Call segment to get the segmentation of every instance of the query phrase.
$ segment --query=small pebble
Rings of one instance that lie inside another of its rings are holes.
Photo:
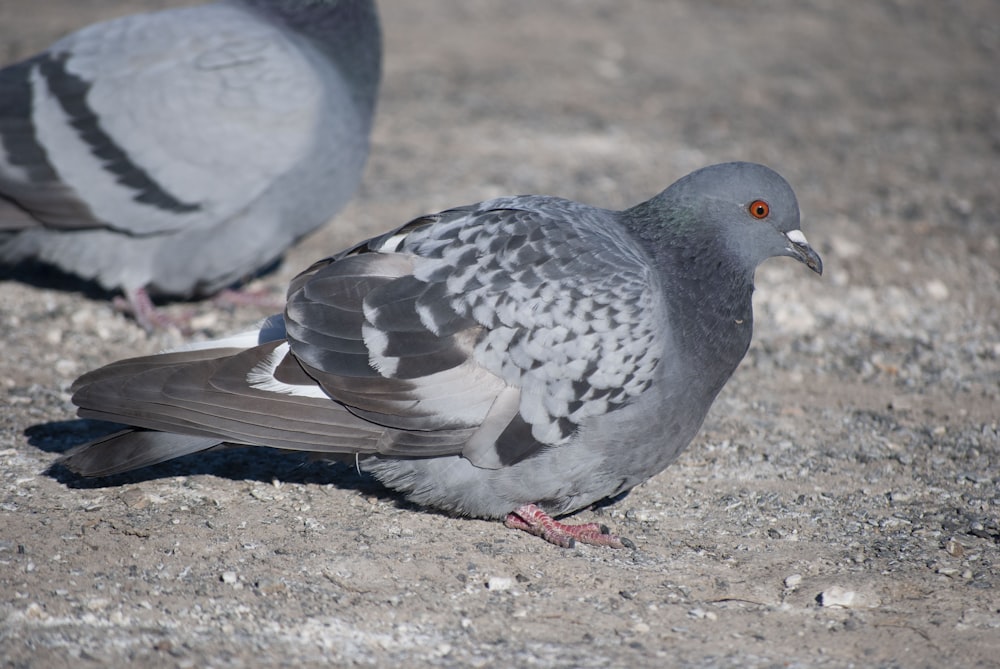
[[[91,611],[99,611],[108,607],[111,603],[110,599],[103,597],[95,597],[90,599],[86,603],[86,608]]]
[[[33,602],[25,609],[24,616],[30,619],[43,619],[48,617],[47,613],[44,610],[37,602]]]
[[[285,584],[279,581],[267,578],[260,579],[256,585],[258,592],[265,595],[278,593],[284,591],[286,588]]]
[[[95,320],[95,316],[93,311],[89,309],[79,309],[70,315],[70,321],[73,325],[75,329],[81,329],[85,326],[89,326],[93,324]]]
[[[236,572],[232,571],[226,571],[221,574],[221,582],[228,584],[233,584],[237,583],[238,579]]]
[[[189,326],[194,330],[207,330],[216,326],[218,322],[218,316],[216,313],[208,311],[194,316],[190,319]]]
[[[822,607],[828,607],[851,608],[854,603],[857,595],[855,591],[848,590],[840,586],[832,586],[819,594],[817,600]]]
[[[122,493],[120,496],[121,501],[127,506],[135,510],[141,510],[149,506],[151,500],[147,494],[137,489],[131,489]]]
[[[494,591],[502,591],[509,590],[514,585],[514,579],[508,577],[496,576],[492,576],[488,578],[486,585],[487,589]]]
[[[945,542],[944,549],[950,555],[954,557],[962,557],[964,554],[964,548],[961,543],[953,538],[950,538]]]
[[[72,376],[76,374],[78,370],[78,364],[76,361],[63,358],[57,360],[54,366],[55,371],[61,376],[66,377]]]
[[[692,610],[688,612],[688,616],[698,619],[717,620],[718,617],[716,613],[711,611],[707,611],[699,607]]]
[[[803,579],[802,575],[797,573],[787,576],[784,580],[784,584],[785,588],[789,589],[793,589],[797,587],[801,583]]]
[[[913,496],[909,493],[897,491],[892,491],[894,492],[889,493],[889,498],[891,502],[896,503],[904,503],[912,500]],[[901,457],[899,461],[903,464],[909,464],[902,461]]]
[[[938,301],[945,301],[949,296],[949,291],[946,285],[941,281],[937,279],[932,280],[927,282],[925,288],[928,295],[931,299]]]

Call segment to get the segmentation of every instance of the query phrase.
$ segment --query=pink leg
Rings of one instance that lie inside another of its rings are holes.
[[[281,311],[285,308],[286,300],[283,294],[274,294],[266,289],[248,290],[236,290],[227,288],[221,291],[215,296],[214,301],[221,306],[251,306],[275,312]]]
[[[586,544],[616,548],[636,548],[631,540],[611,534],[606,526],[596,523],[592,523],[573,525],[560,522],[554,519],[534,504],[526,504],[506,516],[505,526],[512,529],[519,529],[540,537],[551,543],[564,548],[572,548],[577,540]]]
[[[131,291],[126,291],[125,296],[114,298],[113,305],[120,312],[131,315],[135,320],[146,332],[151,333],[158,329],[164,329],[174,325],[184,333],[189,333],[190,314],[180,318],[174,318],[163,313],[154,305],[146,290],[141,287]]]
[[[114,306],[118,311],[131,315],[142,328],[150,333],[158,329],[165,329],[172,326],[176,327],[184,334],[190,334],[190,325],[194,312],[190,311],[179,317],[170,317],[155,306],[144,287],[126,292],[125,297],[115,297]],[[242,291],[225,289],[215,296],[214,302],[217,306],[230,307],[250,306],[265,309],[270,312],[283,310],[285,305],[285,297],[272,294],[264,290],[252,291]]]

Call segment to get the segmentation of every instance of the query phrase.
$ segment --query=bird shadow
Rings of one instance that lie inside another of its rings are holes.
[[[78,475],[56,461],[43,473],[59,483],[73,489],[98,489],[115,488],[127,484],[186,476],[206,475],[236,481],[248,481],[330,485],[387,501],[402,509],[432,511],[407,501],[399,494],[385,487],[369,474],[360,472],[353,463],[315,457],[307,453],[257,446],[228,445],[216,449],[189,454],[165,462],[110,476],[88,478]],[[30,445],[48,453],[64,454],[73,448],[122,430],[128,426],[86,418],[36,424],[27,428],[24,433]],[[613,497],[595,502],[590,508],[599,513],[625,499],[631,491],[625,491]]]
[[[96,281],[83,278],[64,271],[57,267],[40,261],[28,259],[10,266],[0,266],[0,281],[16,281],[36,288],[68,293],[75,293],[94,301],[109,301],[121,293],[102,288]],[[253,280],[265,277],[277,271],[283,259],[277,258],[267,265],[243,277],[227,288],[235,290]],[[165,298],[154,295],[150,297],[156,305],[174,303],[199,302],[199,298],[184,299],[180,298]]]
[[[127,484],[186,476],[206,475],[234,481],[249,481],[331,485],[394,502],[400,507],[409,508],[410,504],[383,486],[371,475],[359,472],[353,463],[316,458],[307,453],[288,451],[266,447],[232,445],[191,454],[139,469],[109,476],[88,478],[78,475],[57,461],[48,467],[44,474],[71,489],[95,489],[114,488]],[[28,427],[24,432],[29,444],[48,453],[63,454],[76,447],[119,431],[127,427],[116,423],[87,419],[44,422]]]
[[[69,293],[75,293],[94,301],[108,301],[116,294],[102,288],[97,282],[85,279],[63,271],[54,266],[39,262],[29,260],[10,266],[0,266],[0,281],[16,281],[36,288]]]

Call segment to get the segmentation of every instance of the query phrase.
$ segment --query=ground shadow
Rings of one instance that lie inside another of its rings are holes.
[[[182,476],[208,475],[238,481],[251,481],[333,485],[390,500],[405,508],[408,504],[369,475],[359,472],[353,463],[317,458],[308,453],[289,451],[266,447],[226,445],[212,450],[192,454],[132,471],[110,476],[90,478],[80,476],[55,461],[44,473],[69,488],[82,489],[112,488],[126,484]],[[24,431],[29,444],[45,452],[62,454],[75,447],[121,430],[126,426],[108,422],[85,419],[42,423],[31,426]]]
[[[77,294],[95,301],[109,301],[121,293],[118,291],[110,291],[103,288],[95,281],[83,278],[64,271],[56,266],[33,260],[25,260],[12,266],[0,266],[0,281],[17,281],[37,288]],[[234,290],[251,281],[274,273],[281,266],[282,258],[278,258],[267,265],[234,282],[229,288]],[[161,305],[179,302],[199,302],[198,298],[189,299],[165,298],[153,295],[152,299],[156,305]]]
[[[280,482],[316,485],[332,485],[389,501],[399,508],[447,514],[415,505],[381,484],[371,475],[359,471],[353,462],[318,458],[309,453],[258,446],[224,445],[217,448],[176,458],[162,463],[111,476],[89,478],[80,476],[55,461],[44,473],[70,489],[98,489],[118,487],[127,484],[183,476],[207,475],[238,481]],[[48,453],[64,453],[75,447],[126,428],[128,426],[85,418],[66,421],[55,421],[33,425],[25,430],[28,443]],[[598,512],[623,500],[632,491],[625,491],[614,497],[595,502],[590,508]]]
[[[94,281],[85,279],[63,271],[54,266],[39,262],[31,261],[24,261],[12,266],[0,266],[0,281],[17,281],[37,288],[77,294],[95,301],[107,301],[112,299],[116,293],[104,289]]]

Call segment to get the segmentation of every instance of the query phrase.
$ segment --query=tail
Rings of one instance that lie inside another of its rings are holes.
[[[108,476],[159,463],[185,455],[215,448],[222,442],[215,438],[142,430],[124,430],[77,447],[67,452],[58,462],[77,474],[88,477]]]
[[[331,454],[374,453],[385,429],[352,414],[324,393],[290,353],[284,339],[284,322],[279,315],[263,322],[260,327],[246,333],[151,356],[122,360],[82,375],[71,387],[79,416],[129,425],[129,429],[86,443],[66,453],[59,463],[82,476],[105,476],[135,469],[226,444],[267,446],[280,449]]]

